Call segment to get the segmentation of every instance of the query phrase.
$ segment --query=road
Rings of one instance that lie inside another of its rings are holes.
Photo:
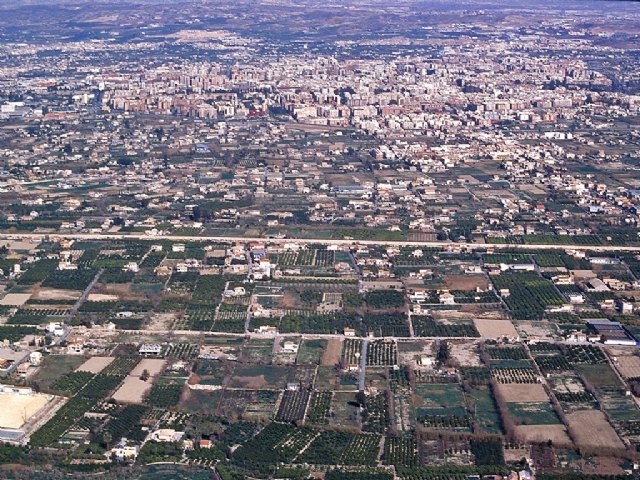
[[[360,359],[361,363],[359,375],[359,390],[364,392],[365,388],[366,368],[367,358],[367,354],[369,339],[364,339],[363,343],[362,341],[361,357]]]
[[[84,290],[79,298],[75,303],[67,315],[66,323],[69,324],[74,316],[76,315],[79,309],[88,297],[91,291],[101,276],[104,272],[104,269],[100,269],[96,274],[88,286]]]
[[[182,330],[150,330],[146,329],[138,330],[123,330],[125,329],[112,330],[105,327],[95,326],[85,331],[90,332],[111,333],[147,336],[183,336],[187,337],[192,336],[240,337],[270,339],[277,337],[284,338],[290,337],[301,338],[308,340],[326,340],[334,338],[366,341],[377,340],[403,341],[406,340],[446,340],[455,341],[478,342],[495,339],[492,337],[464,337],[430,336],[390,336],[380,337],[358,336],[346,336],[342,334],[304,333],[297,332],[293,333],[285,333],[271,334],[250,332],[248,333],[235,333],[220,331]],[[594,345],[594,343],[588,341],[580,342],[565,340],[555,340],[554,344],[575,345]],[[617,344],[616,348],[633,350],[638,347],[634,345],[625,346]],[[362,353],[367,350],[363,348],[361,351],[361,359],[365,357]]]
[[[640,253],[640,246],[584,245],[535,244],[507,244],[440,241],[404,241],[328,239],[296,238],[275,239],[266,237],[203,236],[171,235],[149,235],[137,233],[122,234],[118,233],[92,234],[85,233],[55,234],[16,233],[10,234],[4,233],[0,235],[0,240],[26,240],[41,241],[46,239],[53,241],[64,239],[85,240],[131,240],[152,241],[169,240],[179,242],[228,242],[232,243],[267,242],[295,242],[309,244],[334,245],[342,246],[357,245],[439,248],[485,249],[490,248],[501,250],[517,249],[522,250],[565,250],[583,251]]]

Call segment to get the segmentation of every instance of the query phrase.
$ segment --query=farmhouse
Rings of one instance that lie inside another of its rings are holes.
[[[535,271],[535,266],[533,263],[521,264],[510,264],[500,263],[499,266],[501,271],[509,271],[507,270],[516,271]]]
[[[124,271],[132,272],[135,273],[139,271],[139,267],[137,263],[135,262],[128,262],[123,268]]]
[[[75,341],[71,341],[68,343],[66,348],[67,354],[72,355],[80,355],[84,354],[84,344],[81,340],[77,340]]]
[[[283,345],[283,351],[286,353],[297,353],[298,351],[299,346],[295,342],[289,341],[285,341]]]
[[[162,350],[162,346],[158,344],[142,344],[139,349],[139,353],[142,355],[160,355],[160,354]]]
[[[413,302],[417,302],[424,301],[428,298],[428,295],[425,288],[417,288],[412,290],[409,295],[409,299]]]
[[[110,450],[109,455],[117,460],[136,459],[138,452],[138,447],[134,446],[123,446],[121,447],[115,447]]]
[[[594,277],[595,278],[589,279],[587,283],[589,291],[598,292],[602,292],[609,291],[609,289],[603,281],[598,278]]]
[[[172,252],[185,252],[185,244],[176,243],[178,244],[172,244]]]
[[[444,305],[454,305],[455,303],[455,299],[454,295],[447,291],[445,291],[445,292],[439,295],[439,302]]]
[[[181,440],[184,435],[184,432],[179,432],[173,429],[159,429],[151,434],[151,439],[160,442],[177,442]]]
[[[277,327],[275,326],[267,325],[263,325],[256,329],[256,333],[266,334],[275,335],[278,333]]]
[[[584,296],[580,293],[569,293],[568,296],[570,303],[575,304],[581,304],[585,302],[585,300]]]

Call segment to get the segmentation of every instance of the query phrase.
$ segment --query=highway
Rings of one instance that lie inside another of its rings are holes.
[[[580,245],[545,244],[481,243],[441,241],[424,242],[416,241],[362,240],[289,238],[280,239],[264,237],[207,236],[167,235],[151,235],[136,233],[121,234],[117,233],[94,234],[82,233],[72,233],[68,234],[54,233],[49,234],[43,233],[1,233],[0,240],[26,240],[41,241],[46,239],[53,241],[65,239],[82,240],[132,240],[153,241],[170,240],[176,242],[227,242],[232,243],[267,242],[272,243],[293,242],[309,244],[334,245],[341,246],[357,245],[434,248],[458,248],[471,250],[492,248],[498,250],[509,250],[514,249],[525,250],[557,250],[564,251],[568,250],[581,251],[640,253],[640,246]]]

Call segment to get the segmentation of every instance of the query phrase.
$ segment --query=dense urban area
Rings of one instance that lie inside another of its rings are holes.
[[[103,478],[107,479],[546,480],[615,480],[640,476],[640,3],[609,1],[281,0],[101,0],[5,0],[0,6],[0,479]]]

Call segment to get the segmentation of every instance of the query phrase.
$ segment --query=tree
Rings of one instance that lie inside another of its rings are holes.
[[[436,356],[438,363],[445,364],[450,358],[450,344],[446,341],[439,342]]]
[[[140,376],[140,379],[145,382],[150,378],[150,374],[148,370],[146,369],[144,369]]]
[[[108,447],[109,449],[111,443],[113,440],[111,433],[107,430],[102,435],[102,442],[108,450]]]
[[[191,216],[192,220],[198,222],[201,220],[202,216],[202,212],[199,206],[195,206],[192,211],[192,215]]]

